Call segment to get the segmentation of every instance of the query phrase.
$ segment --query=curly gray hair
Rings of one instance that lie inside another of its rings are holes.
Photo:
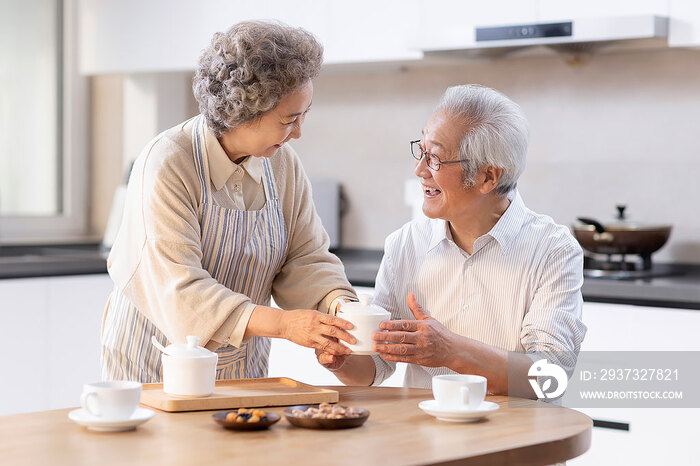
[[[247,21],[236,24],[224,33],[216,33],[213,37],[210,46],[202,52],[193,82],[193,91],[201,112],[210,128],[217,137],[229,130],[254,120],[274,108],[282,97],[298,88],[318,75],[323,58],[323,47],[311,33],[301,28],[292,27],[279,22],[257,21]]]
[[[480,168],[487,165],[504,168],[498,184],[494,190],[496,194],[503,196],[516,188],[517,182],[525,167],[529,135],[527,121],[520,107],[498,91],[484,86],[471,84],[454,86],[447,89],[436,110],[446,112],[464,123],[466,130],[460,141],[459,156],[461,163],[463,184],[468,189],[475,184],[477,174]]]

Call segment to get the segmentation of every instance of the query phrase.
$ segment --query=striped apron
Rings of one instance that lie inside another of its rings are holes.
[[[204,118],[198,116],[193,127],[193,149],[196,167],[202,188],[200,207],[202,266],[219,282],[235,292],[246,295],[254,304],[269,306],[272,282],[283,264],[287,248],[287,236],[282,209],[269,159],[263,159],[264,174],[263,181],[266,205],[259,211],[243,211],[226,209],[214,204],[211,198],[208,159],[206,152]],[[165,335],[142,314],[116,287],[110,296],[102,334],[102,380],[133,380],[143,382],[161,382],[161,354],[149,341],[154,334],[162,345],[168,344]],[[267,373],[270,344],[269,338],[252,337],[238,348],[228,345],[218,348],[217,379],[265,377]]]

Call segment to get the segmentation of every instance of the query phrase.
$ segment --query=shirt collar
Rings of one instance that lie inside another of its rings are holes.
[[[263,172],[263,158],[261,157],[250,156],[240,165],[245,169],[249,175],[256,183],[260,184],[262,180]]]
[[[508,198],[511,202],[507,209],[494,226],[486,235],[493,237],[499,244],[503,252],[507,254],[512,246],[517,235],[524,223],[527,213],[526,208],[517,190],[508,194]],[[453,240],[449,228],[448,222],[442,219],[437,219],[431,222],[431,235],[428,250],[429,252],[444,240]]]
[[[449,226],[447,221],[442,219],[436,219],[431,222],[431,234],[430,241],[428,247],[429,252],[444,240],[452,240],[451,235],[449,232]]]
[[[253,180],[259,184],[262,179],[263,170],[262,161],[260,157],[249,156],[239,165],[232,162],[228,157],[223,148],[214,134],[207,126],[205,132],[205,140],[206,156],[208,160],[210,180],[217,191],[221,189],[239,166],[243,168],[250,175]]]
[[[518,191],[516,190],[508,194],[511,203],[504,213],[488,234],[498,242],[504,254],[507,254],[513,246],[516,237],[524,224],[527,214],[527,210]]]

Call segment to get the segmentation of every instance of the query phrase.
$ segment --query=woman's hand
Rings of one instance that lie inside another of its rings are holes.
[[[319,349],[316,349],[316,356],[319,363],[325,368],[331,371],[335,371],[341,368],[345,363],[348,356],[346,355],[334,355],[323,351]]]
[[[409,293],[406,302],[417,320],[401,320],[385,321],[380,324],[380,329],[389,331],[373,333],[373,338],[376,342],[374,348],[384,360],[409,363],[431,367],[438,367],[447,366],[447,360],[451,354],[451,348],[454,334],[438,321],[428,316],[417,302],[413,293]]]
[[[348,347],[340,343],[339,339],[351,344],[356,344],[356,339],[345,330],[353,329],[353,324],[343,319],[311,310],[294,310],[283,312],[281,317],[282,337],[303,346],[310,347],[332,356],[348,355],[352,352]]]

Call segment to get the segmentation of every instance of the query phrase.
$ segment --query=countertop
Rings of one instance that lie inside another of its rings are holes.
[[[700,309],[700,265],[661,264],[674,275],[646,279],[616,280],[593,278],[585,278],[582,291],[585,302],[603,302],[689,309]],[[0,250],[0,279],[106,273],[106,252],[97,244],[74,244],[76,245],[16,246],[3,246]],[[348,278],[354,286],[373,287],[383,254],[382,250],[360,249],[340,249],[332,251],[343,261]]]
[[[70,275],[98,274],[107,272],[106,260],[107,254],[97,243],[79,244],[43,245],[23,246],[0,246],[0,279],[40,277]]]
[[[344,430],[311,430],[294,427],[283,419],[266,431],[226,431],[212,420],[212,411],[173,413],[157,411],[155,417],[133,431],[117,433],[93,432],[72,423],[67,417],[69,410],[57,410],[0,417],[0,435],[4,445],[0,452],[0,464],[47,464],[144,465],[241,464],[250,465],[303,464],[309,466],[335,465],[474,464],[554,464],[579,456],[590,448],[592,423],[589,417],[577,411],[536,401],[502,396],[490,396],[486,399],[500,405],[500,409],[481,422],[457,423],[439,421],[419,410],[418,402],[433,398],[430,390],[387,387],[329,387],[339,391],[341,404],[369,409],[371,417],[360,427]],[[280,413],[285,408],[277,407],[266,410]]]

